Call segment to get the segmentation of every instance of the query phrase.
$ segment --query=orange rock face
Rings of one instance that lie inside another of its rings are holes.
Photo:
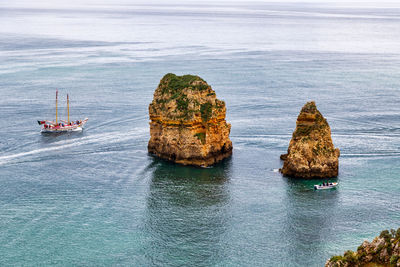
[[[284,175],[301,178],[323,178],[336,177],[338,174],[339,162],[338,160],[340,153],[339,149],[334,147],[331,137],[331,131],[327,121],[317,109],[314,102],[308,102],[302,109],[297,119],[296,127],[289,145],[287,154],[281,155],[281,159],[285,161],[281,170]]]
[[[161,158],[185,165],[207,166],[212,165],[231,155],[232,153],[232,143],[229,138],[231,125],[225,121],[226,108],[224,102],[216,98],[216,94],[208,84],[198,76],[189,75],[179,76],[172,74],[167,74],[162,79],[154,94],[153,102],[149,105],[150,123],[150,139],[148,145],[148,152]]]

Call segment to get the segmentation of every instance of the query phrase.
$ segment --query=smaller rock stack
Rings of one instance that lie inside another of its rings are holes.
[[[334,147],[331,137],[331,131],[327,121],[318,110],[314,101],[305,104],[302,109],[297,119],[296,128],[292,136],[288,149],[288,153],[281,155],[281,159],[284,160],[283,166],[280,170],[282,174],[293,177],[302,178],[323,178],[336,177],[338,174],[338,160],[340,153],[339,149]]]

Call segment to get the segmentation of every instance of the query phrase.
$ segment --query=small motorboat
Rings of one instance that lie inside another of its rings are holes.
[[[322,184],[318,185],[314,185],[314,189],[316,190],[331,189],[335,188],[338,185],[337,181],[335,184],[335,182],[333,183],[325,183],[325,185]]]

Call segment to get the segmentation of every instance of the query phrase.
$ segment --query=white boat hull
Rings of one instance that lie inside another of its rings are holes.
[[[41,133],[51,133],[68,132],[78,132],[83,130],[83,128],[82,127],[78,127],[72,128],[60,127],[62,128],[54,129],[43,128],[41,131]]]
[[[320,185],[314,185],[314,189],[317,190],[323,190],[337,188],[335,187],[339,184],[337,183],[331,183],[328,185],[324,185],[326,186]]]
[[[72,132],[78,132],[82,131],[84,126],[88,119],[89,118],[86,118],[83,120],[78,124],[68,125],[60,126],[56,126],[42,127],[41,132],[42,133],[53,133]]]

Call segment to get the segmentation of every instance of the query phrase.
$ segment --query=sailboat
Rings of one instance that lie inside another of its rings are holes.
[[[63,120],[58,121],[58,89],[56,92],[56,117],[55,121],[43,120],[38,120],[38,125],[42,125],[41,132],[42,133],[52,133],[69,132],[73,132],[82,131],[85,124],[88,120],[88,118],[86,118],[82,120],[70,121],[69,114],[69,97],[67,93],[67,101],[68,119],[67,121]]]

